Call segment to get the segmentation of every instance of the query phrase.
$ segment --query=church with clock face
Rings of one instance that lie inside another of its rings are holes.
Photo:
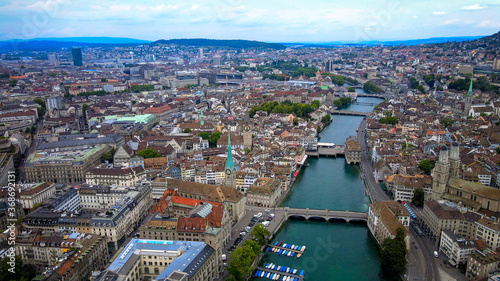
[[[228,143],[227,148],[228,146],[227,154],[227,158],[225,166],[225,185],[231,187],[235,188],[236,181],[235,183],[236,171],[235,166],[232,154],[232,151],[230,139],[230,132],[228,135]]]

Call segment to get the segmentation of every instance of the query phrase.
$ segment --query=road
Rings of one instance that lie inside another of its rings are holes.
[[[411,241],[415,241],[415,244],[412,244],[408,258],[409,264],[407,274],[408,280],[441,280],[437,263],[434,257],[433,253],[435,249],[430,241],[426,241],[415,233],[410,226],[410,235]],[[372,202],[376,202],[392,200],[386,192],[381,187],[379,183],[375,180],[373,167],[371,164],[371,155],[366,144],[366,119],[363,119],[358,130],[357,135],[358,141],[362,149],[362,153],[360,167],[365,177],[365,182],[371,196]],[[419,247],[415,250],[415,245]],[[415,214],[420,215],[419,211]]]

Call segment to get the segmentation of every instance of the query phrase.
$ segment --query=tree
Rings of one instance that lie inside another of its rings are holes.
[[[162,155],[154,150],[150,147],[149,147],[146,149],[142,150],[138,152],[138,156],[142,157],[146,159],[151,158],[161,157]]]
[[[293,125],[296,126],[298,125],[298,119],[297,118],[293,118]]]
[[[422,188],[418,188],[414,190],[414,196],[413,194],[412,202],[415,206],[419,207],[423,207],[424,202],[425,198],[425,194],[423,189]]]
[[[368,92],[373,93],[378,93],[382,92],[382,89],[369,81],[363,85],[363,89]]]
[[[211,135],[207,132],[203,132],[198,135],[198,136],[205,140],[209,140],[210,136]]]
[[[405,234],[404,229],[401,227],[397,229],[397,234],[393,239],[389,238],[385,239],[382,245],[381,260],[382,258],[381,266],[383,274],[390,280],[399,280],[399,276],[405,272],[407,263],[406,256],[407,252],[405,240]]]
[[[116,151],[115,147],[114,149],[113,147],[110,151],[106,152],[101,155],[101,163],[113,163],[113,158]]]
[[[16,79],[12,79],[9,81],[9,85],[12,87],[15,87],[17,84],[17,80]]]
[[[345,84],[345,80],[343,76],[339,75],[334,77],[334,81],[333,82],[339,86],[341,86]]]
[[[331,120],[331,116],[332,115],[328,114],[324,116],[323,116],[321,120],[322,123],[326,123],[330,121]]]
[[[440,123],[446,127],[448,127],[454,124],[455,122],[455,120],[449,117],[446,117],[442,119],[441,118]]]
[[[51,77],[56,77],[57,75],[57,73],[55,72],[50,72],[49,75]]]
[[[268,238],[269,238],[271,234],[269,230],[262,224],[258,224],[252,229],[251,234],[257,241],[261,246],[263,246],[268,243]]]
[[[347,91],[348,89],[348,92],[355,92],[355,88],[351,87],[348,87]]]
[[[9,281],[14,280],[27,281],[31,280],[35,277],[37,272],[35,266],[28,264],[23,264],[22,260],[19,256],[15,256],[15,260],[14,273],[8,270],[13,267],[9,263],[11,258],[6,257],[0,261],[0,281]]]
[[[101,78],[101,82],[106,82],[109,81],[105,78]]]
[[[246,277],[250,275],[253,270],[253,266],[252,265],[255,259],[258,255],[255,250],[255,244],[251,243],[256,241],[245,241],[245,243],[240,247],[236,249],[231,253],[230,260],[228,266],[228,272],[235,278],[232,280],[237,280],[241,281],[245,280]]]
[[[497,154],[500,154],[500,147],[497,147],[496,150]]]
[[[209,146],[211,147],[215,147],[217,146],[217,142],[220,137],[220,133],[218,132],[213,132],[210,136],[208,140],[209,140]]]
[[[37,99],[33,99],[33,101],[39,104],[38,111],[38,116],[41,117],[45,115],[46,109],[46,105],[45,101],[39,98],[35,98]]]
[[[251,151],[250,150],[249,148],[245,148],[244,150],[245,154],[247,154]]]
[[[183,133],[190,133],[191,131],[191,129],[187,128],[183,130]]]
[[[430,160],[426,159],[424,159],[420,161],[419,167],[423,172],[424,170],[425,174],[430,175],[431,173],[432,168]]]

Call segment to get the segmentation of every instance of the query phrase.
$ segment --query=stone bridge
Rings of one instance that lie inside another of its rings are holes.
[[[312,219],[317,219],[329,221],[343,221],[347,222],[356,221],[360,222],[361,221],[367,223],[367,213],[363,212],[342,211],[324,210],[309,209],[309,208],[304,209],[284,207],[285,208],[275,208],[278,209],[282,209],[285,213],[288,218],[292,217],[299,218],[303,218],[307,220]]]
[[[338,110],[334,110],[333,109],[332,114],[339,115],[345,115],[362,116],[367,116],[371,113],[369,112],[362,112],[352,111]]]

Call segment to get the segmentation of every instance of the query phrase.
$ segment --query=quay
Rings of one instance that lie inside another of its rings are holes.
[[[299,281],[303,281],[304,280],[304,276],[294,275],[294,274],[278,271],[271,269],[260,267],[256,266],[258,267],[255,267],[256,270],[260,270],[266,272],[278,274],[282,276],[287,276],[293,278],[298,278]],[[281,280],[282,280],[281,276],[280,279]]]

